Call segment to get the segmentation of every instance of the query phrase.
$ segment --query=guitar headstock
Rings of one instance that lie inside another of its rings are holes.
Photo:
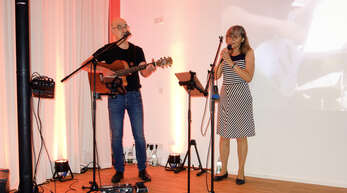
[[[157,66],[162,67],[167,66],[171,67],[171,66],[173,62],[172,58],[170,57],[164,57],[159,59],[155,62],[156,67]]]

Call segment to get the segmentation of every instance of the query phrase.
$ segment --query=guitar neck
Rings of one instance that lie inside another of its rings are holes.
[[[117,70],[117,72],[115,72],[115,76],[122,76],[132,73],[145,69],[148,65],[152,64],[155,65],[155,63],[148,63],[146,64],[137,66],[125,69]]]

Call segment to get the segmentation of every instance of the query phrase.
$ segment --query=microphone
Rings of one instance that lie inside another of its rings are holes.
[[[227,48],[229,51],[232,50],[232,47],[229,43],[227,47]],[[222,57],[220,64],[225,60],[223,59]]]
[[[126,31],[123,36],[123,38],[126,38],[132,34],[128,31]]]

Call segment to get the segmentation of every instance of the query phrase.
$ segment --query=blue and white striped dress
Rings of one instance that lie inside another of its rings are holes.
[[[217,134],[218,134],[226,138],[233,138],[250,137],[255,135],[255,127],[253,113],[253,101],[248,84],[245,80],[244,80],[232,69],[230,65],[224,63],[222,67],[223,81],[218,109],[217,130]],[[236,56],[231,56],[231,58],[237,65],[243,69],[245,69],[245,54],[241,54]]]

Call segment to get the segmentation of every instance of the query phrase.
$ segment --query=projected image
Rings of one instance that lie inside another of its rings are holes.
[[[269,95],[265,96],[255,96],[259,104],[270,100],[274,106],[284,107],[299,106],[302,108],[326,111],[343,111],[347,110],[347,83],[346,76],[347,64],[346,60],[347,46],[347,26],[344,24],[347,19],[347,13],[344,9],[347,5],[347,1],[335,0],[272,0],[256,1],[252,4],[240,0],[224,1],[225,7],[222,14],[222,27],[225,28],[228,26],[240,23],[248,29],[251,43],[255,51],[256,59],[256,71],[254,80],[255,82],[256,90],[268,91]],[[258,81],[262,85],[257,85]]]

